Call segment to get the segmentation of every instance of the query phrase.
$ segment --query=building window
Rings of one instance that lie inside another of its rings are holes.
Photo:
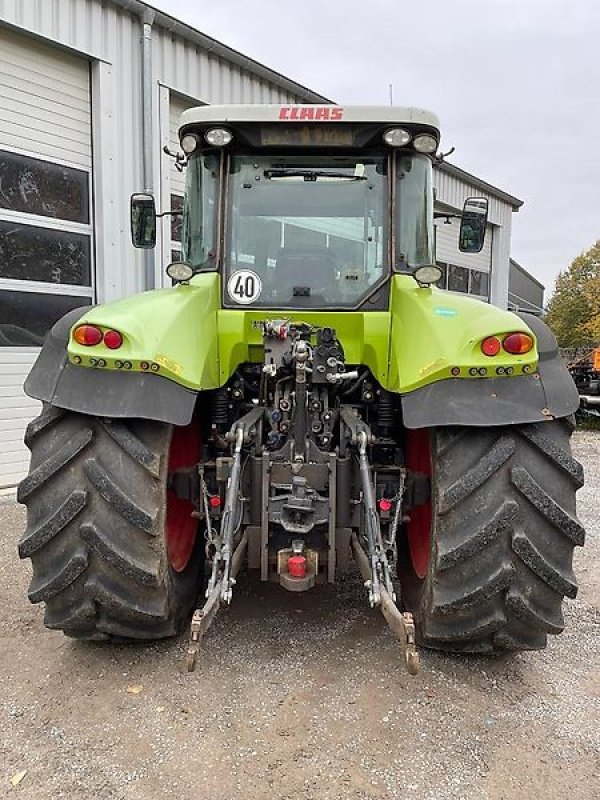
[[[90,175],[88,171],[1,149],[0,154],[0,347],[41,346],[44,336],[56,321],[71,309],[91,304],[94,296],[93,265],[93,240],[91,218]]]
[[[29,346],[40,347],[48,330],[65,314],[75,308],[91,304],[91,298],[82,296],[67,296],[49,293],[27,292],[0,290],[0,346]]]
[[[182,237],[183,209],[183,195],[171,194],[170,198],[171,208],[171,212],[178,212],[171,215],[171,261],[182,261],[182,249],[181,245]]]
[[[467,293],[469,288],[469,272],[468,268],[452,264],[448,264],[448,288],[450,291]]]
[[[0,208],[21,213],[32,214],[86,224],[90,223],[89,183],[88,174],[82,170],[63,166],[18,154],[0,150]]]
[[[22,224],[16,221],[12,222],[0,219],[0,278],[86,286],[91,285],[91,267],[90,236],[83,234]]]
[[[486,298],[486,300],[489,296],[489,273],[477,270],[471,270],[470,282],[470,286],[469,290],[471,294]]]
[[[437,266],[441,269],[443,273],[441,278],[435,284],[438,288],[443,289],[447,289],[447,274],[448,266],[445,262],[436,261]]]

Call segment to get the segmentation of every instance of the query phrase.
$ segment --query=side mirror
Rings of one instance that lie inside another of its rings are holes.
[[[132,242],[135,248],[150,249],[155,248],[156,242],[156,212],[155,201],[152,195],[148,194],[132,194],[131,199],[130,210]]]
[[[469,253],[479,253],[483,248],[485,237],[488,215],[488,199],[479,197],[469,197],[465,202],[461,219],[459,235],[459,251]]]

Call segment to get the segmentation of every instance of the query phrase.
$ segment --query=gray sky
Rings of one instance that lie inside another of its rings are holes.
[[[442,121],[442,150],[457,147],[450,161],[526,202],[513,218],[512,256],[551,290],[555,276],[600,237],[600,3],[596,0],[431,0],[421,3],[405,0],[326,0],[221,0],[201,3],[188,0],[149,0],[152,5],[341,104],[388,104],[391,82],[395,105],[418,105],[436,112]]]

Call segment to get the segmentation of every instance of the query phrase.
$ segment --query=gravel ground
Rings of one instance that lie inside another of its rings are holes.
[[[564,798],[593,799],[600,797],[600,527],[597,498],[600,492],[600,432],[576,432],[573,449],[586,468],[586,485],[579,494],[579,515],[588,532],[586,548],[577,550],[575,564],[581,588],[577,600],[566,603],[567,630],[544,651],[496,658],[454,657],[423,651],[421,675],[412,679],[401,668],[394,641],[377,613],[366,608],[362,588],[355,577],[333,588],[296,596],[242,577],[231,608],[221,614],[206,638],[198,669],[191,677],[183,672],[184,639],[145,647],[77,643],[42,627],[42,611],[25,599],[31,566],[16,556],[16,542],[24,526],[24,511],[9,498],[0,498],[0,639],[0,797],[147,800],[165,798],[227,800],[269,798],[300,800],[410,798],[415,800]],[[28,770],[16,787],[9,780]]]

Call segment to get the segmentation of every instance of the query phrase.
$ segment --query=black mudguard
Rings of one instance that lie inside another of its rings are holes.
[[[152,373],[120,372],[79,367],[67,362],[67,345],[71,328],[91,307],[86,306],[70,311],[56,323],[47,336],[42,349],[24,385],[25,393],[31,397],[58,407],[95,416],[114,418],[145,418],[181,425],[188,425],[192,417],[198,393]]]
[[[557,341],[548,326],[536,316],[524,313],[519,315],[536,336],[539,355],[539,369],[536,375],[513,377],[470,379],[452,379],[440,381],[402,396],[401,401],[405,426],[411,429],[450,425],[473,426],[498,426],[539,422],[571,415],[579,408],[580,400],[576,387],[559,353]]]

